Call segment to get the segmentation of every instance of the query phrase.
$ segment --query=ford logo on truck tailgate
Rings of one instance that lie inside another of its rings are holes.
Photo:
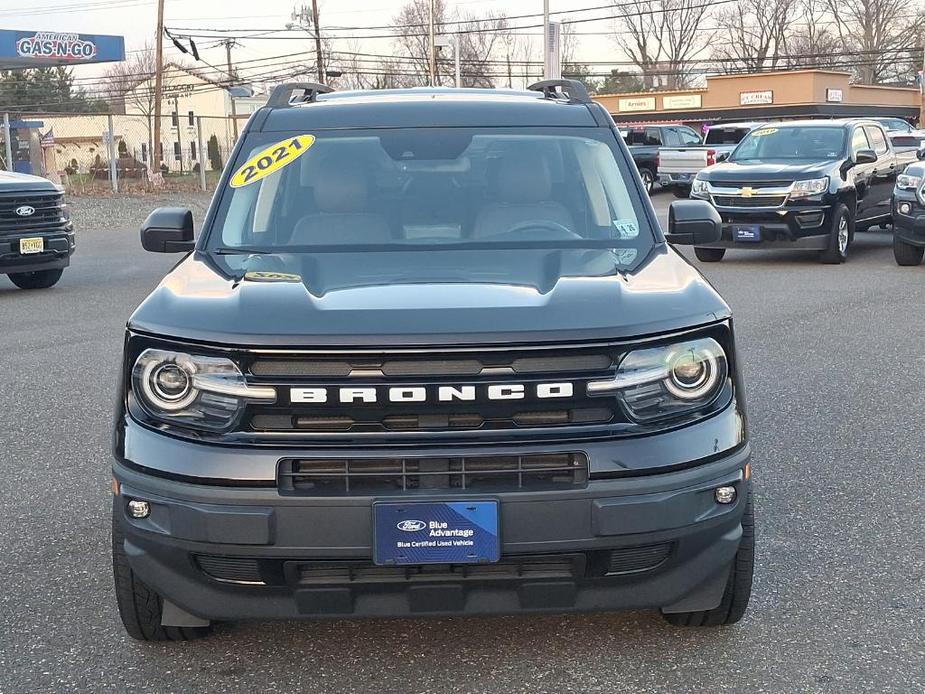
[[[396,527],[400,530],[407,532],[416,532],[422,530],[426,527],[426,523],[420,520],[408,519],[399,522]]]
[[[28,205],[24,205],[15,209],[15,212],[18,216],[25,217],[33,215],[35,211],[34,207]]]

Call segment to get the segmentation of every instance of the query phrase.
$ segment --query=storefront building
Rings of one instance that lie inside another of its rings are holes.
[[[706,77],[706,88],[686,90],[599,95],[594,98],[610,112],[617,123],[666,122],[682,122],[696,126],[724,122],[808,117],[856,117],[895,116],[915,121],[919,118],[920,92],[915,88],[850,84],[850,73],[826,70],[797,70],[789,71]]]

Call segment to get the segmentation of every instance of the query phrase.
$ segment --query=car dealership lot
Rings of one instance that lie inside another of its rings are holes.
[[[558,616],[237,624],[219,627],[213,639],[181,644],[139,644],[126,637],[116,614],[109,563],[109,428],[123,321],[177,258],[143,253],[136,230],[146,211],[167,199],[75,200],[78,250],[57,289],[24,293],[0,277],[0,466],[6,481],[0,490],[4,590],[0,591],[0,691],[179,691],[572,692],[921,691],[925,688],[925,559],[921,550],[925,521],[925,456],[920,416],[923,406],[925,268],[896,268],[885,232],[858,234],[847,265],[818,266],[812,253],[730,251],[721,264],[701,266],[733,306],[748,388],[759,521],[756,587],[750,611],[737,627],[682,631],[645,612]],[[664,221],[671,196],[659,193],[653,198]],[[196,196],[196,218],[201,221],[206,199]]]

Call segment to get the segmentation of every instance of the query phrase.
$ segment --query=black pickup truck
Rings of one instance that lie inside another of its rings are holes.
[[[681,124],[657,125],[632,125],[620,126],[619,129],[627,145],[645,186],[646,191],[651,193],[658,179],[659,159],[659,150],[663,147],[677,147],[701,144],[702,137],[693,129]]]
[[[63,189],[46,179],[36,176],[0,171],[0,274],[6,274],[15,285],[23,289],[39,289],[51,287],[59,280],[75,248],[75,240],[68,209],[64,202]]]
[[[720,261],[727,248],[765,248],[817,250],[822,263],[840,263],[846,260],[855,232],[890,220],[893,185],[905,162],[897,158],[882,126],[871,120],[846,119],[773,123],[750,132],[726,160],[700,172],[693,182],[691,196],[711,201],[723,218],[723,235],[721,241],[694,249],[699,260],[706,262]]]

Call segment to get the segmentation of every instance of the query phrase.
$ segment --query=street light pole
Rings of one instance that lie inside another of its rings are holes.
[[[455,38],[454,45],[455,76],[455,88],[461,88],[460,51],[461,36],[458,33]]]
[[[430,0],[429,7],[429,82],[430,86],[436,86],[437,60],[437,53],[435,25],[435,4],[436,0]]]
[[[544,78],[549,79],[550,48],[549,23],[549,0],[544,0],[543,11],[543,49],[544,71]]]

